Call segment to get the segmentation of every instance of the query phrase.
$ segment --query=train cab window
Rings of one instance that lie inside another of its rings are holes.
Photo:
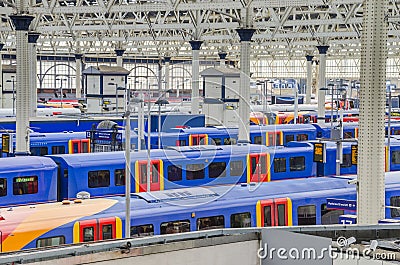
[[[151,224],[146,224],[148,225],[132,226],[131,225],[130,233],[130,237],[133,238],[150,236],[154,235],[154,226]]]
[[[42,238],[37,240],[36,245],[37,248],[43,247],[58,246],[64,244],[65,244],[65,237],[63,236],[54,236],[56,237]]]
[[[204,165],[202,164],[188,164],[186,167],[186,179],[189,180],[204,179],[205,175],[204,169]]]
[[[242,213],[232,214],[230,218],[232,228],[238,228],[251,227],[251,216],[250,212],[244,212],[246,213]]]
[[[48,155],[48,148],[46,147],[34,147],[30,148],[31,155],[36,156],[41,156]]]
[[[267,227],[272,226],[272,214],[271,209],[272,211],[270,204],[269,206],[265,206],[264,209],[264,226]]]
[[[254,143],[252,144],[262,144],[262,136],[254,136]]]
[[[298,218],[298,225],[316,225],[316,206],[314,205],[308,205],[304,206],[300,206],[297,208]]]
[[[283,204],[278,204],[277,206],[278,222],[278,226],[285,226],[286,224],[286,220],[285,205]]]
[[[242,175],[244,170],[243,167],[243,161],[239,160],[237,161],[231,161],[230,164],[230,176],[240,176]]]
[[[294,141],[294,135],[293,134],[289,134],[285,136],[285,142],[287,143],[293,141]]]
[[[209,166],[209,178],[213,178],[224,177],[226,176],[226,162],[212,162]]]
[[[211,140],[210,144],[213,145],[221,145],[222,143],[222,142],[221,138],[211,138]]]
[[[181,220],[177,221],[174,221],[162,223],[160,227],[160,234],[170,234],[177,233],[190,232],[190,221],[188,220]]]
[[[95,241],[94,240],[94,227],[85,227],[83,230],[83,242]]]
[[[305,158],[304,156],[300,156],[298,157],[290,157],[290,171],[304,171],[305,169]]]
[[[321,207],[321,223],[322,225],[335,224],[339,224],[339,216],[344,214],[344,210],[333,210],[327,209],[327,208],[326,204],[322,204]]]
[[[52,146],[52,154],[65,154],[65,146]]]
[[[218,216],[199,218],[197,220],[197,229],[198,231],[203,230],[216,229],[223,228],[225,227],[224,222],[224,216],[222,215]]]
[[[306,134],[298,134],[296,137],[297,141],[307,141],[308,139],[308,135]]]
[[[109,239],[113,239],[113,233],[112,229],[113,229],[111,224],[106,224],[108,225],[103,225],[102,228],[102,239],[105,240]]]
[[[7,179],[5,178],[0,178],[0,197],[6,196],[7,194]]]
[[[339,166],[342,168],[348,168],[352,166],[351,161],[351,154],[343,154],[343,161],[341,165]]]
[[[391,163],[394,164],[400,164],[400,151],[392,151],[391,154]]]
[[[394,196],[390,197],[390,206],[399,207],[400,207],[400,196]],[[391,217],[393,218],[400,217],[400,209],[392,209],[394,208],[390,209],[391,211]]]
[[[282,172],[286,172],[286,158],[274,158],[274,172],[277,173]]]
[[[114,172],[114,176],[115,186],[124,186],[125,184],[125,169],[116,169]]]
[[[97,171],[89,171],[88,174],[88,184],[89,188],[108,187],[110,186],[110,171],[108,170],[99,170]]]
[[[168,179],[170,181],[181,181],[182,179],[182,166],[180,165],[171,165],[167,167]]]
[[[38,177],[36,176],[26,176],[22,177],[17,177],[13,179],[13,195],[15,195],[34,194],[38,192]]]
[[[224,145],[235,145],[236,143],[236,139],[232,138],[224,138]]]
[[[345,132],[343,132],[343,136],[345,140],[346,139],[354,138],[353,132],[349,131]]]

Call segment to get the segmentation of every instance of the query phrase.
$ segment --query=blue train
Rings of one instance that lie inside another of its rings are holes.
[[[120,238],[128,236],[132,238],[147,236],[195,231],[211,229],[253,227],[337,224],[341,215],[355,212],[338,209],[332,209],[327,206],[328,199],[356,200],[356,186],[347,183],[351,178],[323,177],[264,183],[257,185],[221,185],[207,188],[199,187],[137,194],[131,197],[130,235],[124,235],[125,227],[125,200],[122,196],[41,204],[34,207],[24,206],[1,212],[0,221],[0,233],[3,252],[32,248],[51,247],[67,244]],[[385,205],[400,207],[400,173],[388,173],[386,177]],[[386,218],[400,218],[400,210],[385,208]]]

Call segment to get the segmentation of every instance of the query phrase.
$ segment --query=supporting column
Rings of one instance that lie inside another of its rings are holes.
[[[30,84],[29,83],[29,73],[30,75],[29,66],[30,66],[29,59],[28,36],[28,32],[29,26],[34,17],[25,15],[12,15],[10,17],[14,25],[16,32],[16,54],[17,62],[16,85],[16,148],[15,155],[27,155],[30,153],[29,130],[29,116],[31,101],[29,97]]]
[[[30,88],[29,92],[30,92],[28,96],[31,100],[30,117],[36,117],[37,115],[37,58],[36,43],[40,35],[40,33],[32,32],[28,33],[29,59],[30,64],[29,79]]]
[[[76,65],[75,69],[76,69],[75,81],[76,89],[76,98],[78,99],[82,97],[81,92],[82,86],[82,82],[81,78],[82,74],[82,54],[75,54],[75,59]]]
[[[191,106],[191,113],[194,114],[198,114],[199,112],[199,58],[200,48],[203,41],[197,40],[193,40],[189,42],[192,48],[192,85]]]
[[[0,108],[4,107],[3,106],[2,104],[3,100],[3,92],[2,94],[3,88],[3,83],[2,66],[2,56],[1,51],[4,46],[4,44],[2,43],[0,43]]]
[[[329,46],[316,46],[319,51],[320,58],[319,67],[319,81],[317,89],[318,99],[318,124],[324,124],[325,122],[325,91],[319,89],[324,88],[326,88],[326,56]]]
[[[220,60],[220,66],[223,66],[224,67],[226,63],[226,59],[225,61],[227,54],[227,53],[223,51],[222,51],[218,53]]]
[[[164,73],[165,79],[165,91],[168,91],[170,87],[170,77],[169,72],[171,57],[166,56],[164,57],[165,69],[165,75]],[[167,92],[166,97],[169,98],[169,93],[168,94]]]
[[[246,28],[236,29],[236,30],[239,35],[240,39],[240,71],[241,69],[240,78],[240,83],[239,94],[240,98],[239,105],[239,129],[238,142],[245,143],[250,143],[249,129],[250,123],[250,65],[251,43],[251,39],[255,31],[255,29]]]
[[[307,77],[306,94],[306,104],[310,104],[311,103],[312,85],[312,61],[313,57],[312,55],[308,55],[306,56],[307,64]]]
[[[123,57],[122,57],[125,51],[124,49],[115,49],[115,52],[117,56],[116,63],[117,61],[117,66],[123,67]]]
[[[387,33],[387,21],[385,17],[387,4],[387,0],[371,0],[364,1],[363,14],[363,32],[361,42],[361,68],[360,75],[361,79],[360,96],[360,112],[359,127],[358,148],[359,152],[358,159],[358,183],[357,208],[357,223],[362,225],[377,224],[379,220],[384,218],[385,206],[385,175],[384,171],[385,161],[385,147],[384,143],[385,139],[384,120],[386,92],[386,83]]]

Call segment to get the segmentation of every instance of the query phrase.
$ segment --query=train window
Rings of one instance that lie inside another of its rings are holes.
[[[0,178],[0,197],[8,195],[7,194],[7,179],[5,178]]]
[[[308,139],[308,135],[306,134],[298,134],[296,137],[297,141],[307,141]]]
[[[282,172],[286,172],[286,158],[274,158],[274,172],[277,173]]]
[[[180,165],[171,165],[167,167],[168,176],[168,180],[171,181],[181,181],[182,179],[182,166]]]
[[[289,134],[285,136],[285,142],[287,143],[293,141],[294,141],[294,135],[293,134]]]
[[[400,135],[400,129],[394,129],[393,128],[391,136],[392,135]]]
[[[113,239],[113,235],[112,226],[111,224],[106,224],[108,225],[103,225],[102,228],[102,239],[105,240],[109,239]]]
[[[351,154],[343,154],[343,161],[341,165],[339,166],[342,168],[348,168],[352,166],[351,161]]]
[[[31,155],[36,156],[41,156],[48,155],[48,148],[46,147],[34,147],[30,148]]]
[[[99,170],[97,171],[89,171],[88,174],[88,184],[89,188],[108,187],[110,186],[110,171],[108,170]]]
[[[89,153],[89,143],[87,141],[83,141],[82,139],[81,144],[81,153]]]
[[[140,164],[139,167],[139,180],[140,184],[144,184],[147,183],[147,164]]]
[[[252,144],[262,144],[262,136],[254,136],[254,143]]]
[[[203,179],[205,176],[204,169],[204,165],[202,164],[188,164],[186,167],[186,179],[188,180]]]
[[[213,178],[224,177],[226,176],[226,162],[212,162],[209,166],[209,178]]]
[[[115,186],[124,186],[125,184],[125,169],[116,169],[114,172],[114,176]]]
[[[224,222],[224,216],[222,215],[218,216],[199,218],[197,220],[197,230],[203,230],[216,229],[223,228],[225,227]]]
[[[239,160],[237,161],[231,161],[230,164],[230,176],[241,176],[243,173],[243,161]]]
[[[305,158],[304,156],[300,156],[298,157],[290,157],[290,171],[304,171],[305,169]]]
[[[95,241],[94,240],[94,227],[87,227],[83,228],[83,242]]]
[[[269,205],[270,206],[265,206],[264,209],[264,225],[265,227],[270,226],[272,226],[272,221],[271,210],[271,206]]]
[[[37,248],[44,247],[54,246],[58,246],[64,244],[65,244],[65,237],[63,236],[54,236],[56,237],[42,238],[37,240],[36,245]]]
[[[186,140],[177,140],[176,142],[177,146],[187,146]]]
[[[304,206],[300,206],[297,208],[298,218],[298,225],[316,225],[316,206],[314,205],[308,205]]]
[[[162,223],[160,227],[160,234],[170,234],[177,233],[190,232],[190,221],[188,220],[181,220],[177,221],[174,221]]]
[[[13,179],[13,195],[33,194],[37,193],[38,191],[38,177],[36,176],[24,176],[22,177],[17,177]]]
[[[235,145],[236,143],[236,139],[232,138],[224,138],[224,145]]]
[[[261,174],[266,174],[267,172],[267,163],[266,159],[267,159],[265,155],[263,155],[259,157],[259,161],[261,168]]]
[[[232,214],[230,218],[232,228],[236,228],[251,227],[251,216],[250,212],[244,212],[246,213],[242,213]]]
[[[285,226],[286,224],[286,217],[285,208],[286,208],[284,204],[279,204],[277,205],[278,221],[278,226]]]
[[[152,162],[152,170],[151,175],[152,179],[152,183],[158,183],[159,181],[159,164],[153,164]]]
[[[140,237],[150,236],[154,235],[154,226],[151,224],[146,224],[148,225],[132,226],[131,225],[130,234],[131,238],[135,238]]]
[[[64,178],[68,178],[68,169],[64,169]]]
[[[390,206],[399,207],[400,207],[400,196],[394,196],[390,197]],[[400,209],[390,209],[391,211],[391,216],[392,218],[399,217],[400,217]]]
[[[252,171],[251,173],[252,175],[256,173],[257,165],[257,159],[256,157],[252,157],[250,158],[251,162],[250,160],[251,164],[251,171]]]
[[[400,164],[400,151],[392,151],[391,154],[391,163],[394,164]]]
[[[327,209],[327,208],[326,204],[322,204],[321,207],[321,224],[325,225],[332,224],[338,224],[339,222],[339,216],[344,214],[344,210],[333,210]]]
[[[354,138],[353,132],[349,131],[345,132],[343,132],[344,139],[347,139]]]
[[[65,146],[52,146],[52,154],[65,154]]]
[[[221,138],[211,138],[211,143],[209,144],[214,145],[221,145],[222,143],[222,142]]]

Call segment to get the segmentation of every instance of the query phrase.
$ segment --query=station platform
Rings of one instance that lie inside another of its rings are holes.
[[[269,264],[331,264],[338,265],[365,264],[378,265],[399,264],[400,258],[400,245],[396,243],[400,236],[400,226],[388,224],[373,226],[316,226],[265,228],[252,228],[211,230],[188,233],[165,235],[145,238],[125,239],[84,244],[9,253],[0,254],[0,264],[103,264],[146,264],[150,265],[171,264],[177,265],[198,264],[236,264],[240,265]]]

